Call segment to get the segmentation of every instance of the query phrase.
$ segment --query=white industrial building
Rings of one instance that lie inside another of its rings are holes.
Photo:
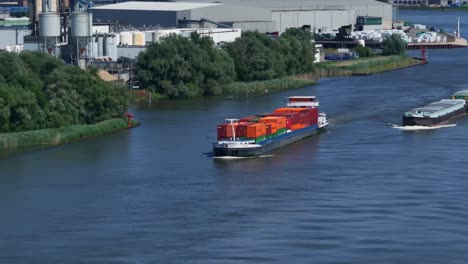
[[[126,2],[95,7],[88,10],[93,13],[95,22],[109,23],[117,23],[123,26],[132,26],[136,27],[149,26],[156,26],[169,28],[174,27],[226,27],[239,28],[243,30],[257,30],[261,32],[284,32],[286,28],[308,26],[317,32],[325,32],[334,31],[344,25],[355,25],[358,16],[382,18],[381,29],[391,29],[394,18],[394,7],[390,4],[372,0],[257,0],[253,1],[239,0],[223,0],[210,3],[206,1],[179,1],[173,2]]]

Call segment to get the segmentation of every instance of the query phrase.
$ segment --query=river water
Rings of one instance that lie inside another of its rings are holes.
[[[288,92],[243,100],[196,99],[191,101],[154,103],[152,107],[136,106],[130,109],[142,123],[141,127],[128,131],[53,148],[13,156],[0,160],[0,263],[466,263],[468,251],[468,165],[465,154],[468,150],[468,118],[457,119],[455,127],[423,132],[402,132],[387,125],[400,123],[405,110],[447,97],[453,92],[467,88],[468,49],[429,50],[429,64],[422,66],[365,77],[322,79],[318,85]],[[227,117],[238,117],[265,112],[282,105],[282,98],[289,95],[317,95],[321,103],[321,110],[327,112],[332,122],[328,132],[281,149],[264,158],[235,160],[214,160],[207,156],[216,133],[215,125]],[[467,13],[401,11],[400,17],[450,29],[457,14],[465,18]]]

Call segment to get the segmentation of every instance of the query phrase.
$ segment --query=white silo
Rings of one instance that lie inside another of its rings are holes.
[[[138,46],[145,46],[145,34],[143,32],[137,31],[135,32],[133,32],[133,45]]]
[[[46,12],[48,13],[41,13],[39,16],[39,35],[43,44],[43,51],[58,57],[58,51],[57,47],[58,39],[60,36],[61,31],[60,22],[60,18],[58,14],[54,13]]]
[[[129,45],[129,46],[133,45],[133,36],[131,32],[127,32],[125,31],[120,33],[120,44],[123,45]]]
[[[57,0],[49,0],[50,5],[49,7],[49,11],[52,12],[57,12]]]
[[[104,48],[104,36],[102,35],[98,35],[97,38],[97,43],[98,47],[97,49],[98,53],[98,57],[103,57],[104,55],[103,56]]]
[[[58,14],[54,13],[46,12],[48,13],[42,13],[39,15],[40,19],[39,24],[39,36],[44,37],[59,37],[60,35],[60,17]]]
[[[35,17],[37,21],[39,18],[39,14],[42,13],[42,0],[36,0],[34,1],[35,3],[34,9],[35,13]]]
[[[358,43],[360,46],[365,47],[365,40],[361,39],[360,40],[359,38]]]
[[[117,60],[117,56],[118,34],[109,34],[111,35],[107,35],[104,42],[105,42],[105,49],[107,52],[107,56],[106,54],[103,56],[108,57],[113,61],[115,61]]]
[[[109,35],[104,35],[103,42],[103,55],[104,57],[108,57],[109,55],[109,50],[108,45],[109,47],[109,41],[113,41],[109,38]]]
[[[88,37],[91,35],[90,28],[89,24],[90,24],[88,13],[82,12],[78,12],[76,13],[72,13],[71,18],[71,36],[74,37]]]

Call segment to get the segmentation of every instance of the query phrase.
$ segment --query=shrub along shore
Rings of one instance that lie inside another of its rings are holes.
[[[74,125],[65,127],[17,132],[0,134],[0,150],[8,150],[20,148],[43,147],[47,147],[60,145],[84,139],[90,138],[115,132],[126,129],[128,128],[126,119],[121,118],[116,118],[89,125]],[[132,120],[131,127],[137,126],[138,122]]]

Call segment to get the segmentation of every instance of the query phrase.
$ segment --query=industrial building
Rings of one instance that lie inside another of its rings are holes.
[[[89,10],[93,14],[95,22],[108,23],[113,23],[123,26],[141,27],[146,26],[173,27],[226,27],[239,28],[243,30],[257,30],[261,32],[284,32],[286,28],[308,26],[316,32],[328,32],[335,31],[342,26],[351,24],[354,30],[358,17],[374,17],[381,18],[381,24],[379,29],[391,29],[396,13],[395,8],[390,4],[372,0],[287,0],[258,0],[254,1],[236,0],[225,0],[211,3],[207,1],[179,1],[173,2],[126,2],[95,7]]]

